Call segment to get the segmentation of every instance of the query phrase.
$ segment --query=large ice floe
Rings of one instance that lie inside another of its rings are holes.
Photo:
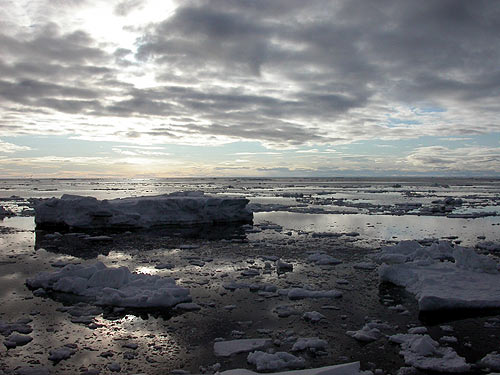
[[[355,362],[351,363],[343,364],[310,369],[300,370],[295,370],[279,372],[274,372],[271,374],[278,375],[365,375],[374,374],[370,371],[360,371],[360,362]],[[220,373],[220,375],[254,375],[259,374],[247,369],[235,369],[231,370],[228,370]]]
[[[198,191],[178,192],[164,195],[135,197],[107,200],[98,200],[92,197],[72,195],[64,195],[60,198],[52,198],[40,201],[35,208],[35,223],[40,227],[66,227],[90,229],[97,228],[147,228],[160,225],[193,224],[208,224],[238,222],[252,222],[253,214],[246,207],[248,199],[239,197],[220,197],[208,196]]]
[[[379,275],[381,280],[402,286],[415,295],[418,301],[420,311],[425,312],[442,310],[500,308],[500,274],[497,263],[493,258],[476,253],[473,249],[455,246],[443,241],[434,243],[429,246],[423,246],[415,241],[403,241],[396,245],[384,248],[373,257],[382,264],[379,268]]]
[[[34,289],[41,288],[58,292],[70,293],[81,296],[87,297],[97,305],[137,308],[156,308],[171,307],[183,302],[192,302],[189,289],[181,287],[175,284],[175,279],[153,275],[131,273],[129,269],[125,267],[113,268],[107,267],[101,262],[97,262],[89,266],[69,264],[57,272],[41,272],[26,281],[27,286]]]

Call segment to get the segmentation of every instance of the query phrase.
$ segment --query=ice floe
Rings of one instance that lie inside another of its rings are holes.
[[[500,276],[497,263],[490,257],[478,254],[473,249],[457,246],[453,247],[447,242],[435,243],[429,246],[422,246],[415,241],[404,241],[395,246],[382,248],[384,249],[373,257],[383,263],[379,268],[379,275],[381,280],[402,286],[415,295],[418,301],[420,311],[431,311],[449,309],[494,308],[500,307]]]
[[[404,357],[405,363],[421,370],[454,373],[460,373],[470,371],[470,365],[466,363],[465,359],[461,357],[450,347],[442,347],[428,335],[408,334],[398,334],[389,337],[390,341],[401,345],[400,354]]]
[[[101,262],[97,262],[89,266],[79,265],[68,265],[56,272],[42,272],[27,280],[25,284],[34,289],[41,288],[61,292],[69,293],[92,298],[95,304],[102,305],[142,308],[170,307],[183,302],[191,302],[189,289],[181,287],[175,284],[175,279],[153,275],[131,273],[128,268],[124,267],[115,268],[107,267]]]
[[[493,352],[488,354],[479,361],[479,365],[482,367],[487,368],[491,370],[498,371],[500,371],[500,354],[496,352]]]
[[[298,338],[298,339],[293,345],[291,351],[299,351],[308,350],[313,352],[318,351],[323,351],[327,349],[328,344],[326,340],[320,339],[316,337],[312,337],[310,338]]]
[[[300,368],[305,367],[305,360],[302,358],[286,352],[277,352],[273,354],[268,353],[260,351],[256,351],[249,354],[247,358],[247,362],[255,366],[256,366],[257,371],[274,371],[283,369]]]
[[[319,265],[334,265],[342,263],[342,261],[327,254],[321,252],[317,252],[308,256],[307,260],[313,262]]]
[[[214,355],[221,357],[228,357],[232,355],[240,353],[251,352],[257,350],[266,348],[272,345],[272,339],[236,339],[238,340],[218,341],[214,343]]]
[[[299,370],[293,370],[281,372],[273,372],[272,375],[368,375],[373,373],[370,371],[361,371],[359,362],[350,363],[309,369]],[[257,375],[258,373],[245,369],[234,369],[221,372],[220,375]]]
[[[326,319],[326,317],[322,314],[318,312],[314,311],[310,311],[312,312],[307,312],[302,315],[302,318],[307,321],[314,322],[312,323],[318,322],[323,319]]]
[[[41,227],[55,227],[59,226],[75,228],[147,228],[160,225],[181,224],[206,224],[236,222],[252,222],[253,215],[246,207],[248,200],[244,198],[234,197],[222,197],[207,196],[202,192],[178,192],[164,195],[135,197],[107,200],[101,200],[91,197],[64,194],[61,198],[52,198],[40,201],[35,208],[35,223]]]

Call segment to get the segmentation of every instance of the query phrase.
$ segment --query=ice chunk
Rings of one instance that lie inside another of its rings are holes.
[[[16,375],[48,375],[50,374],[50,370],[46,367],[42,366],[39,366],[35,367],[21,367],[16,369],[14,373]]]
[[[302,318],[307,321],[315,322],[319,322],[321,319],[325,319],[326,317],[322,314],[318,312],[314,311],[310,311],[312,312],[307,312],[303,314]]]
[[[293,345],[291,350],[294,351],[310,350],[314,351],[319,350],[326,350],[326,349],[328,345],[327,341],[315,337],[311,338],[299,338]]]
[[[41,227],[50,227],[59,226],[75,228],[147,228],[158,225],[181,224],[206,224],[236,222],[252,222],[253,215],[246,207],[248,200],[244,198],[232,197],[218,197],[206,196],[201,192],[182,192],[155,196],[130,197],[126,198],[100,201],[95,198],[75,195],[64,195],[60,198],[53,198],[41,201],[35,208],[35,223]]]
[[[257,371],[273,371],[280,370],[286,368],[299,368],[304,367],[305,361],[303,358],[295,356],[292,354],[285,352],[278,352],[271,354],[264,352],[260,351],[256,351],[249,354],[247,358],[247,362],[256,366]]]
[[[407,243],[384,250],[385,255],[400,250],[405,257],[405,263],[391,264],[384,264],[378,268],[380,279],[403,287],[416,295],[420,311],[432,311],[449,309],[492,308],[500,308],[500,275],[495,261],[487,256],[477,254],[473,249],[458,247],[453,248],[448,243],[442,242],[423,247],[414,243]],[[446,258],[453,261],[440,261]]]
[[[293,264],[284,262],[280,259],[279,258],[276,262],[276,268],[278,273],[292,272],[293,270]]]
[[[239,340],[219,341],[214,343],[214,355],[222,357],[228,357],[234,354],[249,352],[260,349],[266,348],[272,344],[272,339],[237,339]]]
[[[500,371],[500,356],[497,352],[493,352],[488,354],[479,361],[479,365],[482,367],[488,368],[495,371]]]
[[[500,243],[496,243],[491,241],[485,241],[481,242],[476,245],[478,249],[486,250],[492,252],[500,252]]]
[[[373,374],[370,372],[360,371],[360,366],[359,362],[355,362],[351,363],[329,366],[319,368],[300,370],[295,370],[280,372],[275,372],[271,374],[275,375],[354,375]],[[234,369],[232,370],[228,370],[220,373],[220,375],[258,375],[258,373],[245,369]]]
[[[470,366],[466,363],[464,358],[460,357],[452,348],[446,347],[442,347],[428,335],[408,334],[398,334],[389,337],[390,341],[394,342],[401,345],[401,349],[400,354],[404,357],[405,363],[421,370],[455,373],[462,373],[470,370]]]
[[[76,351],[74,348],[67,346],[63,346],[57,349],[53,349],[49,351],[49,360],[53,361],[54,362],[58,362],[62,360],[70,358],[72,355],[76,353]]]
[[[358,262],[360,263],[356,263],[352,266],[356,269],[365,270],[373,270],[377,268],[377,265],[371,262]]]
[[[172,278],[167,278],[154,275],[140,274],[133,274],[126,267],[114,268],[108,268],[101,261],[88,266],[80,265],[68,265],[59,271],[50,273],[42,272],[27,280],[25,284],[34,289],[39,288],[76,294],[94,299],[96,305],[102,305],[143,308],[158,307],[170,307],[183,302],[192,302],[188,289],[178,286]]]
[[[22,335],[14,333],[12,333],[4,342],[4,343],[8,348],[12,348],[18,346],[22,346],[27,344],[33,340],[34,339],[30,336],[26,335]]]
[[[347,331],[346,334],[361,342],[370,342],[378,340],[382,335],[380,330],[379,329],[374,327],[372,328],[368,325],[364,325],[360,330],[356,331]]]

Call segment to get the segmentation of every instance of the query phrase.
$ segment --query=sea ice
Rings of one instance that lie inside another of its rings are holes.
[[[419,304],[420,311],[431,311],[448,309],[471,308],[495,308],[500,307],[500,276],[497,263],[490,257],[478,254],[472,249],[458,246],[452,247],[446,242],[435,243],[429,246],[422,246],[415,242],[405,241],[393,247],[384,248],[375,258],[383,263],[389,260],[389,264],[384,264],[378,268],[380,279],[404,287],[409,291],[415,294]],[[403,256],[398,259],[397,255]]]
[[[302,288],[293,288],[289,289],[278,289],[279,294],[288,296],[289,299],[293,300],[309,298],[338,298],[342,297],[342,292],[333,289],[331,290],[310,290]]]
[[[322,319],[323,319],[327,318],[322,314],[318,312],[314,311],[310,311],[312,312],[307,312],[303,314],[302,318],[307,321],[313,322],[318,322]]]
[[[382,335],[380,330],[376,328],[370,328],[368,325],[364,325],[360,330],[356,331],[347,331],[346,334],[352,337],[358,341],[365,342],[370,342],[378,340]]]
[[[488,368],[495,371],[500,371],[500,354],[496,352],[493,352],[488,354],[479,361],[479,365],[482,367]]]
[[[202,192],[178,192],[164,195],[135,197],[99,201],[97,198],[65,194],[60,198],[52,198],[40,201],[35,208],[35,224],[42,227],[55,227],[59,226],[75,228],[148,228],[153,226],[175,224],[206,224],[236,222],[252,222],[253,215],[246,207],[248,200],[244,198],[219,197],[207,196]]]
[[[301,368],[305,366],[305,360],[302,358],[286,352],[277,352],[273,354],[268,353],[260,351],[256,351],[249,354],[247,358],[247,362],[256,366],[257,371],[274,371],[283,369],[288,368]]]
[[[342,261],[327,254],[319,252],[317,252],[308,256],[308,260],[317,264],[318,265],[334,265],[342,263]]]
[[[280,259],[279,258],[276,262],[276,268],[278,273],[291,272],[293,271],[293,264],[284,262]]]
[[[298,315],[299,311],[295,309],[295,307],[291,305],[277,305],[273,311],[281,318],[285,318],[290,316],[293,315]]]
[[[500,243],[496,243],[492,241],[484,241],[477,244],[476,247],[480,249],[492,252],[500,252]]]
[[[4,341],[4,345],[8,348],[14,348],[17,346],[22,346],[27,344],[33,340],[34,339],[30,336],[26,335],[22,335],[14,333],[13,333]]]
[[[369,371],[361,371],[359,362],[350,363],[330,366],[318,368],[299,370],[293,370],[281,372],[275,372],[271,374],[275,375],[368,375],[373,373]],[[258,373],[245,369],[234,369],[232,370],[228,370],[220,373],[220,375],[258,375]]]
[[[126,267],[108,268],[101,262],[97,262],[89,266],[79,265],[68,265],[56,272],[42,272],[27,280],[26,284],[32,289],[41,288],[57,291],[76,294],[94,299],[96,305],[102,305],[143,308],[160,307],[170,307],[183,302],[192,302],[189,293],[189,289],[183,288],[175,284],[175,279],[153,275],[131,273]]]
[[[296,341],[292,347],[291,351],[302,351],[307,349],[308,350],[313,351],[322,350],[326,350],[328,345],[327,341],[320,339],[316,337],[311,337],[313,338],[300,338]]]
[[[48,375],[50,374],[50,370],[46,367],[42,366],[42,367],[38,366],[36,367],[21,367],[16,369],[14,373],[16,375]]]
[[[0,332],[3,336],[7,336],[11,335],[12,332],[16,332],[24,334],[28,334],[32,332],[34,330],[27,324],[32,321],[29,319],[27,320],[18,320],[18,321],[14,323],[10,323],[4,322],[0,320]]]
[[[442,347],[428,335],[408,334],[398,334],[389,337],[390,341],[401,345],[400,354],[404,357],[405,363],[421,370],[454,373],[468,372],[471,366],[466,363],[464,358],[459,356],[451,347]]]
[[[228,357],[234,354],[250,352],[268,347],[272,345],[272,339],[237,339],[239,340],[219,341],[214,343],[214,355],[221,357]]]
[[[49,351],[49,357],[48,359],[54,362],[58,362],[69,358],[74,354],[77,352],[74,348],[67,346],[63,346],[57,349],[53,349]]]

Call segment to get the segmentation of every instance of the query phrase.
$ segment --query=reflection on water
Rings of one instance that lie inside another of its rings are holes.
[[[400,216],[372,215],[359,214],[355,215],[329,214],[308,214],[284,212],[269,212],[254,214],[254,220],[256,224],[268,221],[281,225],[286,230],[325,232],[358,232],[361,237],[377,240],[390,240],[395,238],[399,240],[414,239],[452,237],[456,236],[465,245],[475,245],[478,241],[477,236],[484,236],[490,241],[500,241],[500,232],[497,227],[500,223],[500,217],[490,217],[474,219],[464,219],[430,216],[416,216],[412,215]]]
[[[65,231],[56,232],[43,230],[36,230],[35,249],[44,249],[50,252],[74,256],[84,259],[91,259],[103,255],[108,255],[110,251],[121,247],[128,248],[134,247],[138,249],[145,250],[152,246],[158,246],[158,241],[169,238],[188,239],[199,239],[211,241],[222,240],[233,240],[244,241],[247,237],[241,223],[231,223],[229,224],[205,225],[186,225],[182,226],[172,225],[147,229],[131,231],[82,231],[77,232]]]

